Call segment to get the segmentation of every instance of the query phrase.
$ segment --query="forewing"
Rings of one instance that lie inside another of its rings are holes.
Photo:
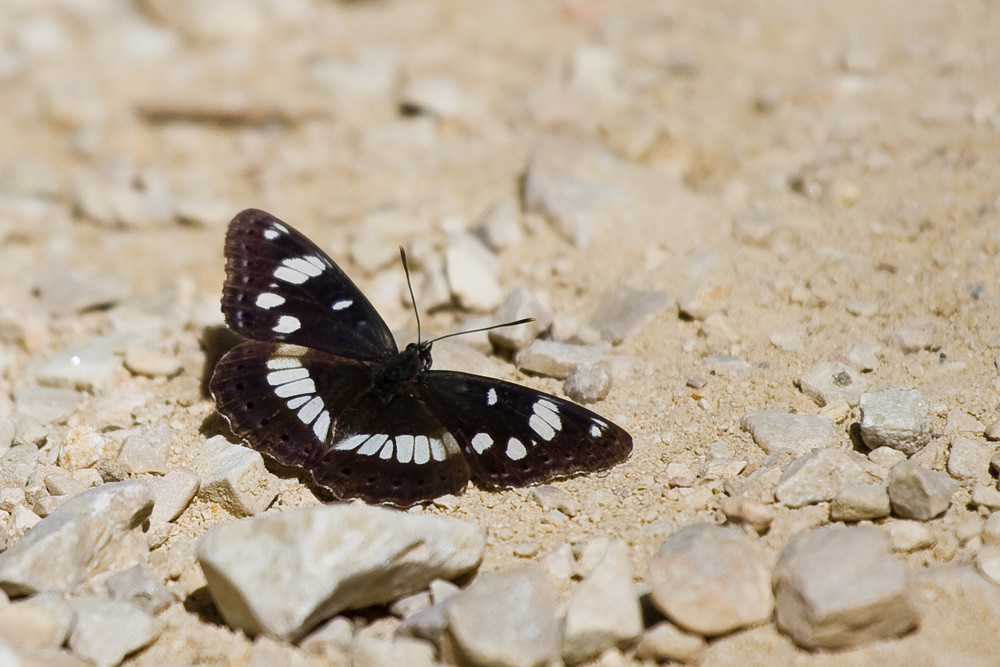
[[[398,352],[390,330],[374,308],[352,281],[322,250],[294,228],[263,211],[247,209],[236,216],[230,224],[225,240],[226,274],[222,300],[222,308],[227,324],[242,336],[256,340],[282,342],[323,350],[336,355],[364,359],[381,359]]]
[[[450,371],[427,371],[422,382],[422,397],[454,436],[463,450],[474,478],[487,487],[506,487],[537,483],[581,473],[606,469],[627,459],[632,449],[632,438],[626,431],[595,413],[567,400],[522,386],[486,377]]]

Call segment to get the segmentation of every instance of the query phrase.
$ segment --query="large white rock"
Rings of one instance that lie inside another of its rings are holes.
[[[343,610],[387,603],[425,588],[435,578],[450,579],[478,567],[485,548],[485,529],[455,520],[356,504],[338,504],[271,512],[250,519],[219,525],[208,531],[198,543],[198,558],[207,580],[209,591],[226,623],[252,636],[262,633],[287,641],[297,641],[320,622]]]
[[[35,526],[16,543],[0,555],[0,587],[9,595],[28,595],[47,590],[67,591],[97,573],[115,569],[145,555],[146,547],[145,535],[138,529],[148,517],[153,506],[152,494],[148,486],[140,480],[103,484],[71,497]]]

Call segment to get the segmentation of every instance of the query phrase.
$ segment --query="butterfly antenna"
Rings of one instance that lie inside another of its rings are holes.
[[[421,337],[421,330],[419,314],[416,304],[406,257],[405,251],[403,247],[399,246],[400,254],[408,288],[416,320],[417,328],[417,342],[420,343]]]
[[[464,331],[455,332],[437,337],[427,342],[432,343],[448,338],[468,334],[476,333],[501,328],[519,325],[535,321],[535,318],[530,317],[517,320]]]

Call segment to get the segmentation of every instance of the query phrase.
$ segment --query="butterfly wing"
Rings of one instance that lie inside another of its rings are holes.
[[[379,371],[380,363],[341,357],[289,344],[248,341],[228,352],[217,364],[210,387],[218,407],[234,431],[256,449],[283,464],[308,470],[314,481],[338,498],[360,498],[369,502],[408,506],[443,494],[460,492],[468,482],[469,470],[455,438],[419,398],[406,391],[387,393],[372,384]]]
[[[247,209],[236,216],[230,224],[225,241],[226,277],[223,291],[222,308],[227,324],[238,334],[256,340],[290,343],[357,359],[381,359],[398,352],[390,330],[374,308],[352,281],[321,249],[292,227],[263,211]]]
[[[632,438],[626,431],[595,413],[567,400],[526,387],[486,377],[451,371],[427,371],[422,379],[422,395],[426,403],[454,436],[465,455],[473,477],[486,487],[507,487],[544,482],[552,479],[605,469],[624,461],[632,450]]]

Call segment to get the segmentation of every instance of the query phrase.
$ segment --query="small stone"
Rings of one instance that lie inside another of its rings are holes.
[[[975,436],[983,434],[986,425],[965,412],[960,410],[950,410],[947,416],[947,423],[945,429],[945,434],[960,434],[968,436]]]
[[[641,612],[637,593],[634,589],[634,577],[627,546],[619,540],[606,540],[597,545],[602,553],[590,556],[589,560],[596,560],[586,577],[576,588],[567,605],[563,633],[562,657],[566,663],[572,665],[596,656],[608,649],[615,647],[624,648],[642,632]]]
[[[180,373],[183,367],[180,361],[176,356],[141,347],[134,347],[125,350],[124,363],[125,367],[134,374],[149,377],[172,377]]]
[[[531,497],[542,509],[547,510],[555,509],[570,517],[575,516],[580,510],[580,504],[570,493],[559,487],[547,484],[533,487],[531,490]]]
[[[534,321],[516,326],[499,328],[489,331],[490,341],[499,348],[515,351],[525,348],[552,325],[552,314],[528,288],[518,287],[511,291],[493,314],[497,323],[510,322],[529,317],[534,318]]]
[[[990,481],[990,459],[993,453],[991,448],[984,443],[959,435],[952,437],[947,466],[948,472],[954,477],[961,480],[975,480],[983,483]]]
[[[50,387],[55,387],[65,391],[74,390],[87,391],[109,388],[122,381],[127,375],[122,366],[121,358],[117,354],[120,344],[116,339],[104,336],[98,336],[81,342],[77,342],[55,351],[32,366],[31,370],[38,382]]]
[[[152,495],[144,482],[135,480],[103,485],[71,497],[12,546],[0,555],[0,587],[10,595],[25,595],[44,590],[67,590],[102,571],[145,554],[144,536],[138,530],[152,509]]]
[[[151,526],[174,521],[189,506],[200,486],[201,480],[197,473],[189,468],[178,467],[172,469],[164,476],[147,480],[154,497],[155,502],[150,519]]]
[[[24,484],[14,475],[1,466],[0,469],[0,510],[10,513],[16,507],[25,503],[25,491]]]
[[[117,452],[115,444],[93,427],[80,425],[70,428],[59,448],[58,461],[59,465],[68,471],[73,471],[94,466],[101,458],[113,458]]]
[[[268,512],[248,520],[219,524],[210,529],[198,542],[198,558],[207,580],[209,592],[226,623],[253,636],[263,633],[288,641],[297,641],[319,623],[341,611],[392,602],[398,598],[425,589],[433,578],[454,578],[479,566],[485,547],[485,532],[482,528],[451,519],[367,506],[361,503],[325,505]]]
[[[91,274],[63,267],[51,267],[50,271],[38,272],[34,291],[41,303],[52,312],[60,314],[75,313],[113,305],[128,296],[131,283],[121,276],[110,274]]]
[[[871,450],[868,454],[868,459],[881,468],[887,471],[893,466],[899,462],[906,459],[906,454],[894,448],[885,446],[881,446]]]
[[[116,600],[107,601],[97,598],[79,598],[71,601],[77,615],[67,643],[74,653],[91,661],[99,667],[109,667],[119,664],[125,656],[151,643],[160,634],[160,625],[152,616],[128,603]]]
[[[831,502],[830,509],[830,519],[836,521],[853,522],[879,519],[890,515],[891,507],[889,497],[885,487],[875,484],[854,483],[845,485]]]
[[[194,462],[194,469],[201,477],[202,481],[199,491],[199,496],[211,502],[215,502],[234,515],[240,517],[253,516],[265,510],[277,496],[277,481],[265,468],[263,458],[258,451],[230,443],[222,436],[214,436],[204,443]]]
[[[362,631],[353,640],[350,651],[352,667],[388,667],[394,665],[420,667],[438,667],[440,663],[435,660],[435,647],[430,643],[420,639],[405,636],[388,639],[377,637]]]
[[[444,76],[432,76],[414,80],[408,83],[402,90],[400,103],[403,108],[412,113],[421,113],[448,119],[463,115],[468,105],[467,95],[461,84],[453,78]]]
[[[14,392],[14,402],[16,411],[42,424],[62,424],[77,410],[82,398],[78,392],[72,389],[65,389],[37,386],[28,386]]]
[[[919,621],[916,591],[912,589],[903,564],[891,557],[887,536],[882,529],[870,526],[848,527],[829,526],[814,529],[795,538],[783,550],[773,573],[777,626],[798,644],[807,648],[838,649],[900,635],[915,627]]]
[[[935,544],[933,532],[926,524],[914,521],[899,520],[888,523],[889,535],[893,551],[907,553],[931,547]]]
[[[981,537],[984,545],[1000,545],[1000,512],[995,509],[984,522]]]
[[[697,663],[700,654],[706,646],[706,641],[699,635],[685,632],[666,621],[662,621],[645,630],[637,645],[635,653],[636,657],[642,660],[652,660],[658,662],[674,661],[684,663]]]
[[[152,616],[158,614],[169,606],[174,601],[174,597],[168,590],[162,581],[158,578],[145,566],[141,564],[137,564],[129,568],[116,573],[111,576],[106,580],[105,584],[112,598],[128,603]]]
[[[852,406],[858,405],[858,401],[865,390],[867,383],[863,376],[854,368],[838,361],[824,361],[817,364],[799,378],[799,384],[803,393],[821,407],[841,399]]]
[[[405,618],[425,609],[432,604],[431,597],[429,591],[420,591],[416,593],[402,597],[391,603],[388,608],[389,612],[398,618]]]
[[[770,616],[773,604],[769,575],[752,542],[737,528],[700,524],[692,524],[680,529],[668,538],[650,560],[650,580],[652,602],[667,618],[683,629],[705,636],[717,636],[745,626],[764,621]]]
[[[792,462],[781,476],[775,488],[775,495],[778,500],[788,507],[796,508],[834,499],[847,484],[865,478],[864,468],[847,451],[827,448],[817,450]],[[861,456],[854,453],[855,458]]]
[[[445,270],[453,298],[461,308],[475,312],[490,312],[497,308],[504,298],[498,280],[498,269],[496,257],[473,235],[466,233],[453,234],[449,240],[445,255]]]
[[[167,424],[162,424],[150,429],[144,429],[126,438],[123,443],[117,457],[118,462],[129,474],[139,474],[146,473],[163,474],[167,472],[167,460],[174,437],[173,431]]]
[[[1000,420],[995,421],[985,428],[984,434],[988,440],[995,442],[1000,440]]]
[[[524,371],[546,376],[564,379],[580,367],[599,364],[604,355],[604,346],[591,346],[575,345],[539,339],[534,341],[517,355],[517,366]]]
[[[756,443],[768,454],[783,448],[791,449],[798,455],[805,454],[813,450],[829,448],[835,444],[837,436],[837,428],[829,419],[816,415],[804,415],[765,410],[750,410],[741,418],[741,428],[750,433]]]
[[[677,304],[673,296],[665,292],[622,287],[604,296],[591,319],[590,325],[601,333],[604,340],[617,345],[662,313],[673,310],[676,314]]]
[[[446,612],[450,636],[454,641],[458,653],[467,663],[480,667],[540,667],[559,657],[560,633],[556,613],[556,603],[544,573],[538,566],[530,565],[480,575],[465,591],[448,601]]]
[[[306,657],[292,645],[264,636],[260,636],[254,639],[249,654],[249,659],[245,667],[271,667],[279,664],[285,667],[310,667]]]
[[[524,235],[520,217],[520,209],[517,201],[511,197],[504,197],[493,203],[484,213],[475,226],[476,232],[491,249],[496,252],[516,245],[522,241]]]
[[[68,602],[59,593],[49,592],[22,599],[0,607],[0,636],[21,647],[40,649],[49,647],[54,648],[61,646],[68,636],[74,620],[74,611]]]
[[[894,514],[902,518],[926,521],[943,514],[951,504],[951,497],[958,488],[958,483],[946,474],[938,471],[930,470],[908,460],[896,464],[891,470],[888,481],[888,491]]]
[[[935,319],[929,318],[911,318],[900,325],[890,330],[888,334],[889,343],[895,347],[906,353],[912,353],[933,347],[936,327]]]
[[[971,501],[974,506],[985,507],[991,510],[996,510],[1000,509],[1000,491],[994,485],[978,485],[972,488]]]
[[[620,194],[604,177],[616,168],[617,161],[606,149],[594,143],[587,143],[563,136],[549,136],[542,139],[532,152],[523,179],[522,193],[524,211],[541,215],[569,242],[581,247],[589,244],[608,204],[613,204]]]
[[[864,394],[860,400],[861,417],[860,424],[860,434],[862,439],[869,448],[873,449],[884,446],[899,450],[908,456],[913,455],[930,441],[931,437],[930,411],[927,403],[919,391],[900,387],[894,387],[877,392]]]
[[[721,376],[728,376],[744,374],[751,372],[754,367],[744,359],[727,354],[710,354],[705,357],[704,362],[706,368],[710,373]]]
[[[353,638],[354,632],[352,622],[342,616],[335,616],[301,641],[299,645],[303,652],[309,656],[315,656],[321,660],[323,665],[330,665],[330,667],[351,667],[348,654]]]
[[[570,374],[564,382],[563,389],[565,394],[575,401],[586,404],[600,401],[606,398],[610,391],[612,383],[612,377],[606,368],[599,364],[579,367]]]
[[[7,476],[13,477],[19,487],[25,487],[34,475],[38,465],[39,449],[32,444],[14,445],[0,457],[0,464]]]
[[[732,291],[732,285],[720,285],[708,283],[696,287],[688,292],[679,305],[679,313],[683,316],[696,321],[704,321],[713,315],[723,314],[727,310]]]
[[[879,366],[883,352],[882,345],[875,339],[866,338],[859,341],[850,347],[846,354],[846,359],[849,365],[863,372],[869,372],[875,370]]]
[[[734,217],[732,225],[734,237],[742,243],[760,247],[769,247],[777,231],[782,225],[781,219],[774,211],[760,207],[754,207],[743,211]]]
[[[727,499],[723,504],[722,510],[728,521],[734,523],[743,523],[754,529],[757,534],[762,535],[767,533],[775,517],[775,509],[759,501],[742,496],[736,496]]]

